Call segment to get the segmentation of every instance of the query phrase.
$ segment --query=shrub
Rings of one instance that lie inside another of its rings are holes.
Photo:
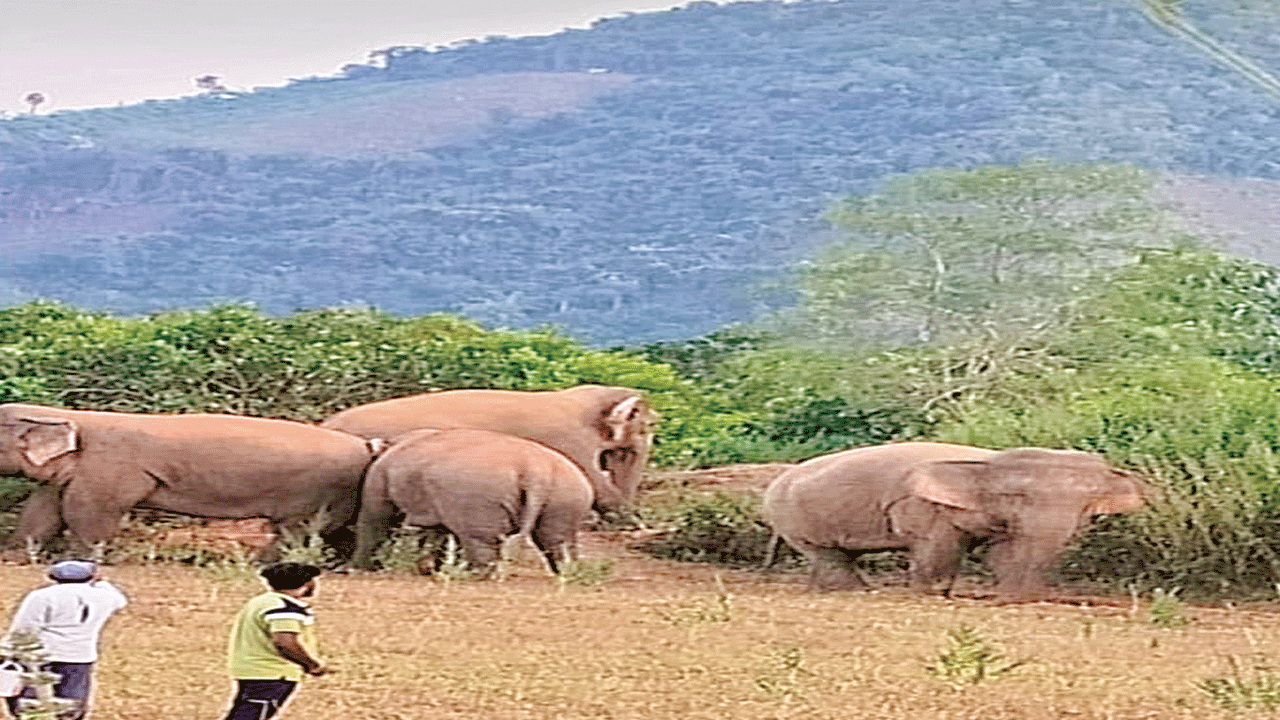
[[[610,558],[590,560],[584,559],[568,561],[561,564],[557,578],[562,588],[569,586],[586,587],[595,587],[606,583],[614,578],[615,562]]]
[[[1146,509],[1138,514],[1097,520],[1065,556],[1058,571],[1063,578],[1143,587],[1181,587],[1189,597],[1218,597],[1230,593],[1269,591],[1280,581],[1280,406],[1275,402],[1276,384],[1271,379],[1207,357],[1112,366],[1077,378],[1052,399],[1022,406],[972,409],[939,430],[943,440],[995,447],[1032,445],[1095,450],[1145,476],[1155,490]]]
[[[128,318],[86,313],[55,303],[38,302],[0,310],[0,400],[44,403],[79,409],[158,413],[214,412],[317,421],[345,407],[410,394],[449,388],[482,387],[528,390],[554,389],[589,383],[629,386],[643,392],[662,416],[652,457],[656,463],[683,462],[691,456],[690,440],[744,419],[706,406],[697,391],[668,365],[625,350],[594,350],[554,331],[489,330],[460,316],[434,315],[400,318],[373,310],[343,309],[301,311],[285,317],[269,316],[248,305],[230,305]]]
[[[772,418],[753,427],[754,432],[776,442],[798,444],[824,439],[834,448],[842,449],[857,446],[879,444],[911,436],[923,421],[921,414],[902,408],[864,406],[850,402],[839,396],[820,397],[812,392],[801,401]]]
[[[16,512],[23,503],[36,487],[36,483],[22,478],[0,477],[0,513]]]
[[[763,462],[795,462],[853,447],[883,443],[915,436],[924,422],[920,414],[902,409],[859,407],[839,397],[820,398],[812,391],[799,401],[772,404],[775,414],[762,414],[756,418],[718,431],[701,439],[695,452],[693,464],[702,467],[736,463]]]
[[[650,346],[648,357],[670,361],[679,373],[697,381],[698,412],[684,433],[664,422],[663,437],[679,437],[683,443],[681,455],[669,456],[685,465],[702,466],[736,462],[763,462],[802,459],[853,446],[919,437],[928,425],[923,413],[903,389],[901,374],[879,357],[865,358],[806,348],[787,347],[764,335],[725,334],[715,334],[680,345]]]
[[[977,684],[985,680],[994,679],[1007,674],[1028,661],[1004,662],[1004,655],[996,649],[993,643],[974,627],[963,624],[948,630],[948,646],[940,651],[936,660],[925,668],[930,675],[959,685]]]
[[[803,648],[796,646],[786,646],[768,653],[766,667],[755,676],[755,686],[762,694],[788,702],[800,698],[803,682],[813,677],[814,673],[805,667],[805,656]]]
[[[1087,580],[1118,588],[1130,584],[1147,591],[1159,587],[1180,587],[1185,596],[1206,599],[1253,593],[1270,597],[1280,579],[1280,514],[1277,510],[1273,489],[1280,474],[1280,459],[1263,448],[1235,461],[1210,452],[1204,461],[1147,459],[1138,468],[1155,489],[1144,510],[1132,515],[1104,517],[1096,521],[1065,555],[1057,571],[1066,580]]]
[[[689,460],[686,464],[696,467],[707,467],[743,463],[798,462],[823,454],[847,448],[828,437],[818,437],[802,442],[781,442],[752,432],[741,426],[720,430],[689,443],[691,449],[687,456]]]
[[[759,514],[760,500],[752,496],[717,492],[710,496],[698,496],[680,503],[675,509],[671,529],[651,542],[647,547],[649,552],[659,557],[692,562],[711,562],[739,566],[759,566],[763,561],[772,532]]]
[[[1186,605],[1177,594],[1179,589],[1168,591],[1158,588],[1153,591],[1148,617],[1150,623],[1157,627],[1169,629],[1185,626],[1190,622],[1186,615]]]
[[[390,572],[424,574],[432,574],[435,569],[435,559],[443,549],[444,539],[443,535],[413,526],[401,526],[391,530],[388,537],[378,548],[374,554],[375,561],[382,570]]]
[[[1230,671],[1229,675],[1205,678],[1195,685],[1213,702],[1227,711],[1236,712],[1256,710],[1273,711],[1280,706],[1280,681],[1265,658],[1259,657],[1249,671],[1243,671],[1235,657],[1228,657]]]

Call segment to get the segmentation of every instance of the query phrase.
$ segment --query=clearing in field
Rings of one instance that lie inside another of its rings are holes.
[[[1280,654],[1276,612],[1269,608],[1153,606],[1126,598],[1068,604],[993,605],[979,601],[920,597],[895,589],[869,594],[810,594],[798,572],[772,574],[653,559],[635,551],[624,533],[589,533],[583,538],[587,558],[614,558],[609,575],[569,585],[544,574],[529,552],[503,582],[446,581],[398,573],[325,575],[314,606],[325,657],[338,671],[332,676],[306,680],[280,718],[408,719],[737,718],[1161,718],[1226,716],[1225,705],[1263,708],[1280,700],[1273,675],[1257,663]],[[209,719],[224,713],[232,686],[223,669],[227,625],[241,602],[261,588],[246,566],[197,569],[171,565],[109,566],[106,574],[130,594],[134,603],[107,626],[93,714],[110,720]],[[0,565],[0,600],[10,612],[24,591],[43,582],[43,566]]]

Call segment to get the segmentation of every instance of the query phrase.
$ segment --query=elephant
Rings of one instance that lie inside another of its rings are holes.
[[[321,423],[322,427],[340,430],[367,438],[393,439],[410,431],[425,428],[491,430],[535,441],[562,453],[581,468],[589,478],[595,494],[595,508],[604,516],[628,512],[643,473],[652,442],[652,429],[657,417],[637,391],[626,388],[595,385],[583,385],[557,391],[521,391],[486,389],[460,389],[415,395],[357,406],[336,413]]]
[[[987,539],[992,543],[986,560],[994,572],[996,597],[1014,602],[1040,599],[1049,595],[1043,574],[1092,515],[1135,512],[1145,504],[1146,485],[1133,474],[1113,467],[1097,455],[1080,451],[1020,448],[999,451],[962,445],[927,442],[906,442],[852,449],[811,459],[783,473],[766,488],[763,499],[764,515],[777,533],[806,558],[810,565],[810,586],[817,590],[868,589],[868,582],[856,572],[856,558],[863,553],[897,549],[909,551],[909,585],[916,590],[928,590],[941,580],[948,596],[964,551]]]
[[[577,558],[577,530],[590,514],[593,501],[592,485],[579,467],[557,451],[530,440],[487,430],[423,430],[404,435],[370,466],[362,492],[353,565],[368,570],[374,566],[373,553],[387,537],[389,521],[400,511],[408,525],[432,528],[442,527],[456,536],[469,567],[492,574],[505,538],[512,535],[531,539],[545,557],[552,572],[558,573],[562,562]]]
[[[207,518],[267,518],[278,528],[299,524],[325,509],[329,525],[321,533],[329,533],[354,519],[360,480],[379,449],[371,442],[350,434],[291,421],[216,414],[163,415],[71,410],[27,404],[0,404],[0,476],[22,476],[39,482],[23,509],[11,544],[45,543],[66,527],[73,541],[87,548],[109,539],[118,531],[121,519],[132,508],[148,508]]]

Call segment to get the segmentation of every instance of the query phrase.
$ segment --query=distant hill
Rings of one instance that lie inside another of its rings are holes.
[[[1133,3],[1117,0],[836,0],[689,5],[669,11],[625,15],[550,36],[487,39],[439,49],[395,48],[377,65],[349,65],[339,76],[296,81],[282,88],[0,120],[0,303],[49,296],[87,307],[135,312],[245,299],[273,311],[331,305],[371,304],[400,314],[447,310],[508,327],[554,324],[601,345],[690,337],[784,304],[753,289],[831,236],[820,213],[837,196],[871,191],[887,175],[935,167],[965,167],[1038,158],[1067,162],[1129,163],[1170,173],[1166,196],[1185,207],[1189,223],[1256,257],[1280,262],[1273,229],[1280,226],[1280,106],[1147,23]],[[1239,12],[1196,16],[1196,22],[1255,60],[1280,72],[1277,21]]]

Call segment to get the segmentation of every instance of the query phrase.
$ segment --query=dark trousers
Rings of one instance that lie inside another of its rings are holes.
[[[54,695],[59,698],[76,701],[76,705],[73,709],[58,716],[59,720],[82,720],[87,714],[89,697],[91,692],[94,663],[76,663],[50,662],[43,666],[42,670],[57,674],[61,677],[54,687]],[[6,703],[10,712],[14,717],[18,716],[20,698],[36,698],[35,688],[27,687],[19,696],[6,698]]]
[[[237,680],[238,688],[230,710],[224,720],[266,720],[276,714],[298,684],[293,680]]]

